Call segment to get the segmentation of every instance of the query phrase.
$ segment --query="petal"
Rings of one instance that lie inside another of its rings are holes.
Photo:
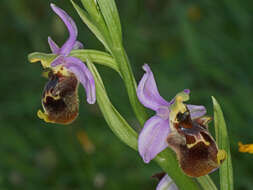
[[[206,110],[204,106],[200,105],[193,105],[187,104],[187,108],[189,109],[190,113],[192,119],[195,119],[201,117],[206,114]]]
[[[39,61],[40,61],[44,69],[45,68],[50,68],[51,66],[52,61],[55,60],[56,56],[53,54],[48,54],[37,52],[33,52],[35,53],[30,53],[28,56],[28,58],[29,62],[33,63]]]
[[[156,155],[162,151],[168,146],[166,142],[166,139],[170,131],[169,124],[169,122],[157,116],[153,116],[145,123],[144,127],[141,132],[138,139],[138,148],[139,152],[143,159],[145,163],[149,163]]]
[[[51,3],[51,7],[55,13],[59,16],[66,26],[69,32],[69,37],[68,39],[60,49],[60,52],[58,52],[62,55],[68,55],[73,48],[77,38],[77,34],[78,34],[76,25],[72,18],[63,10],[55,5]]]
[[[171,178],[166,174],[160,181],[157,187],[156,186],[156,190],[178,190],[178,188]]]
[[[90,104],[94,104],[96,100],[96,95],[95,84],[94,79],[90,71],[86,66],[80,59],[73,57],[64,57],[64,66],[69,70],[74,73],[85,89],[86,90],[87,102]]]
[[[48,37],[48,43],[52,52],[52,53],[57,54],[59,54],[60,49],[56,43],[50,38],[52,37]]]
[[[84,47],[82,43],[78,41],[76,41],[72,49],[74,50],[79,49],[83,49],[83,47]]]
[[[151,109],[155,111],[161,106],[168,106],[170,105],[169,102],[168,102],[161,97],[158,91],[154,77],[152,72],[150,68],[146,63],[143,67],[143,68],[146,72],[139,83],[137,90],[137,95],[140,102],[146,107]]]
[[[65,58],[67,57],[65,57],[61,55],[57,57],[51,62],[51,67],[56,67],[56,66],[64,63],[65,62]]]

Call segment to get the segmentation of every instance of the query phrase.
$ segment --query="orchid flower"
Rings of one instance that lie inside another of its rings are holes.
[[[96,100],[95,85],[94,79],[90,71],[83,62],[79,59],[75,57],[69,56],[71,50],[83,48],[83,45],[77,39],[77,34],[78,34],[76,25],[72,18],[63,10],[51,3],[50,5],[52,9],[60,18],[66,26],[69,32],[69,37],[65,43],[60,47],[48,36],[48,42],[52,53],[58,56],[51,62],[43,62],[43,60],[40,60],[44,68],[48,68],[51,70],[51,74],[49,76],[50,81],[46,85],[43,94],[42,105],[44,110],[44,114],[40,109],[38,112],[38,117],[45,120],[47,122],[56,123],[67,124],[73,121],[78,115],[79,103],[78,99],[77,90],[80,82],[85,89],[87,98],[87,102],[90,104],[94,104]],[[30,61],[33,62],[38,61],[38,58]]]
[[[139,83],[137,90],[137,95],[140,102],[146,107],[156,112],[156,114],[147,120],[139,136],[138,141],[138,148],[139,152],[145,163],[149,163],[158,154],[169,146],[166,140],[173,129],[171,126],[176,117],[177,113],[182,112],[182,113],[188,109],[190,113],[192,119],[198,118],[206,114],[206,110],[204,106],[196,105],[187,105],[183,104],[183,101],[188,101],[189,97],[190,90],[186,89],[178,94],[169,102],[162,98],[159,93],[157,87],[153,74],[149,66],[146,63],[143,67],[144,71],[146,72]]]

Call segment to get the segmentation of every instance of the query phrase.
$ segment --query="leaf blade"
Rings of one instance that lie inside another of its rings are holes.
[[[220,167],[219,171],[220,177],[220,189],[223,190],[233,190],[233,172],[231,156],[230,149],[229,137],[228,136],[227,127],[224,118],[222,110],[217,100],[213,97],[212,97],[214,113],[214,121],[216,137],[216,140],[219,148],[225,150],[227,154],[227,158],[224,162]]]
[[[76,57],[80,59],[85,62],[87,59],[88,58],[93,62],[109,67],[116,71],[121,75],[117,64],[116,63],[113,57],[109,54],[105,52],[96,50],[88,49],[80,49],[76,50],[72,50],[70,54],[70,56]]]
[[[86,11],[81,8],[72,0],[71,1],[71,2],[73,5],[73,6],[82,20],[88,27],[92,32],[104,46],[108,51],[111,51],[109,47],[110,47],[107,40],[106,39],[99,29],[90,18],[88,14],[87,13]]]
[[[122,41],[122,34],[120,21],[119,16],[116,5],[114,1],[115,0],[97,0],[99,6],[101,10],[101,12],[103,16],[108,29],[111,36],[112,41],[114,42],[114,46],[121,45]]]
[[[87,64],[94,77],[95,81],[97,98],[97,101],[101,111],[106,121],[110,128],[120,140],[135,150],[137,150],[137,134],[128,124],[111,103],[108,97],[104,86],[101,78],[95,67],[89,59],[87,59]]]

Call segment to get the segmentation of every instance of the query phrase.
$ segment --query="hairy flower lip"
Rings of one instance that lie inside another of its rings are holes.
[[[143,67],[145,73],[140,81],[138,85],[137,91],[137,95],[140,102],[146,107],[155,111],[156,115],[147,120],[139,136],[138,141],[138,148],[139,152],[145,163],[149,163],[156,155],[169,146],[166,142],[166,139],[171,131],[173,130],[170,126],[172,121],[175,121],[176,115],[179,111],[184,112],[187,107],[191,113],[193,113],[194,118],[203,116],[206,112],[205,106],[193,105],[185,105],[183,102],[188,100],[190,91],[188,88],[179,93],[169,102],[162,98],[159,93],[153,74],[149,66],[146,63]]]
[[[68,76],[61,75],[61,73],[54,74],[52,73],[49,78],[49,80],[46,84],[43,91],[42,105],[45,112],[43,114],[40,110],[38,113],[39,118],[43,119],[48,122],[55,123],[64,124],[64,125],[72,123],[76,119],[78,115],[79,107],[79,103],[77,90],[79,85],[79,83],[75,75],[70,73]]]

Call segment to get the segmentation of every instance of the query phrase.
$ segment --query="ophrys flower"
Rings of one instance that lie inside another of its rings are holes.
[[[44,114],[40,109],[37,116],[47,122],[64,124],[68,124],[72,122],[77,117],[79,108],[78,91],[79,82],[85,88],[87,99],[88,104],[94,104],[96,100],[95,85],[93,77],[91,73],[84,63],[79,59],[75,57],[69,56],[71,50],[76,49],[82,48],[83,46],[77,39],[77,34],[78,34],[76,25],[72,18],[63,10],[51,3],[52,10],[59,16],[66,26],[69,32],[69,37],[65,43],[60,47],[48,36],[48,42],[53,54],[58,56],[52,61],[45,61],[39,58],[33,58],[31,55],[30,61],[32,62],[41,61],[43,68],[50,69],[49,76],[49,81],[46,85],[43,92],[42,105],[44,110]]]

